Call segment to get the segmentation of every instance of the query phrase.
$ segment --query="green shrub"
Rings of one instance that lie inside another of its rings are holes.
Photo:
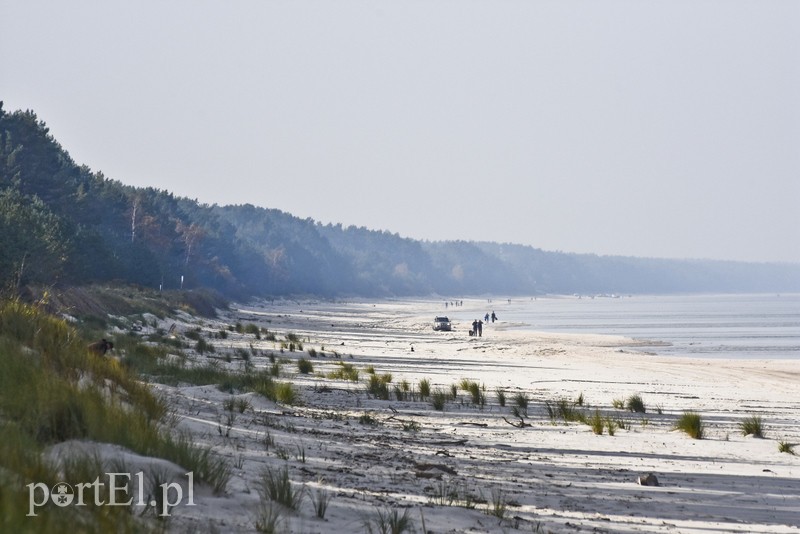
[[[605,426],[605,420],[601,415],[599,410],[595,408],[594,414],[588,418],[588,423],[592,430],[594,434],[599,435],[603,435],[603,430]]]
[[[505,407],[506,403],[506,396],[505,391],[501,388],[499,387],[495,389],[498,401],[498,402],[501,407]]]
[[[413,522],[409,516],[409,510],[407,507],[401,515],[397,509],[377,508],[372,520],[368,520],[364,522],[365,531],[369,534],[402,534],[406,532],[414,532]]]
[[[300,358],[297,363],[299,372],[302,374],[308,374],[313,372],[313,364],[308,360],[304,358]]]
[[[513,401],[521,417],[522,416],[527,417],[528,413],[528,407],[530,399],[527,393],[521,392],[517,392],[513,397]]]
[[[431,399],[432,405],[434,409],[440,411],[444,411],[445,405],[448,397],[446,392],[440,388],[436,388],[431,395]]]
[[[421,399],[424,400],[430,396],[431,392],[431,387],[429,379],[421,379],[419,382],[419,391]]]
[[[332,379],[337,379],[348,380],[356,383],[359,379],[359,371],[351,364],[339,361],[341,362],[337,362],[337,369],[328,373],[326,376]]]
[[[299,404],[299,400],[297,391],[294,388],[291,383],[285,382],[277,383],[274,389],[274,393],[275,397],[274,400],[280,403],[288,405],[295,405]]]
[[[751,415],[740,422],[738,426],[743,435],[753,435],[754,437],[763,438],[764,436],[764,430],[761,417],[756,415]]]
[[[267,467],[262,471],[261,476],[258,481],[258,491],[263,501],[267,499],[278,503],[291,510],[297,510],[301,502],[304,491],[302,487],[294,489],[290,480],[288,472],[288,467],[285,466],[281,469],[277,470]]]
[[[366,389],[369,394],[378,399],[385,400],[389,400],[390,394],[387,381],[385,380],[385,376],[379,376],[375,374],[370,374],[369,377]]]
[[[701,417],[698,413],[691,411],[685,411],[676,423],[675,428],[684,432],[692,438],[695,439],[702,439],[704,434],[704,425]]]
[[[627,398],[625,405],[626,409],[632,412],[641,413],[646,413],[646,408],[644,402],[639,394],[634,394]]]

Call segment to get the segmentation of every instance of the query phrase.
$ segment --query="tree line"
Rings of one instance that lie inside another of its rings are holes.
[[[232,298],[291,295],[382,297],[386,296],[569,293],[624,293],[800,291],[800,265],[632,258],[550,252],[523,245],[459,241],[434,242],[406,239],[395,233],[329,224],[299,218],[279,210],[248,205],[228,206],[208,205],[151,187],[130,187],[74,162],[33,111],[5,111],[0,101],[0,288],[13,293],[28,285],[61,286],[111,282],[167,289],[212,288]]]

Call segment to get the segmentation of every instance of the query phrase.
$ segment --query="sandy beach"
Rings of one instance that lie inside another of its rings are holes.
[[[524,332],[502,321],[484,326],[482,338],[468,336],[468,323],[455,323],[453,332],[433,332],[432,318],[445,312],[440,300],[360,302],[280,302],[237,305],[214,321],[185,318],[175,326],[180,333],[200,326],[208,336],[234,323],[255,324],[277,334],[275,342],[233,332],[225,339],[213,339],[216,353],[192,356],[198,365],[214,360],[233,369],[246,364],[235,356],[237,349],[249,350],[255,368],[271,367],[269,355],[282,364],[279,380],[293,383],[301,401],[294,405],[278,405],[252,393],[231,396],[212,386],[153,386],[170,399],[180,429],[191,431],[195,440],[229,459],[234,473],[222,496],[195,484],[195,506],[177,506],[168,521],[169,531],[255,532],[262,503],[258,488],[265,469],[279,470],[286,466],[294,489],[306,488],[296,511],[281,509],[278,532],[325,533],[380,531],[379,514],[406,513],[414,532],[797,532],[800,521],[800,457],[778,451],[778,442],[800,444],[800,360],[705,360],[657,357],[622,337]],[[594,433],[588,424],[549,415],[560,400],[579,410],[618,422],[613,435]],[[705,425],[704,439],[693,439],[673,426],[686,409],[699,413]],[[456,397],[448,399],[442,412],[418,396],[422,379]],[[376,376],[391,374],[389,400],[379,400],[365,390],[371,365]],[[738,423],[751,414],[763,418],[765,438],[742,435]],[[645,414],[613,407],[635,394],[647,405]],[[327,377],[345,363],[359,370],[358,382]],[[458,386],[463,380],[480,383],[483,400],[476,405],[471,394]],[[303,350],[280,349],[287,332],[295,334]],[[459,311],[482,314],[484,301],[465,301]],[[322,496],[329,503],[323,519],[316,516],[314,504]],[[300,374],[296,362],[302,357],[313,363],[313,373]],[[527,412],[512,413],[520,396],[528,398]],[[655,475],[658,486],[639,485],[639,476]],[[232,398],[241,401],[242,411],[227,409]],[[505,406],[499,405],[498,389],[505,394]]]

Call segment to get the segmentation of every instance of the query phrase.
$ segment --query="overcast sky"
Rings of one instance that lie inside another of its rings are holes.
[[[0,0],[0,96],[6,110],[33,109],[75,161],[128,185],[157,187],[210,204],[254,204],[321,221],[392,231],[411,238],[483,240],[527,244],[549,250],[656,257],[800,262],[800,1],[780,1],[432,1],[78,1]]]

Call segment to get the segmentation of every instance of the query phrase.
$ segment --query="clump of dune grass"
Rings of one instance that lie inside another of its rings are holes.
[[[295,488],[290,479],[287,465],[280,469],[274,469],[268,466],[264,468],[258,481],[258,490],[262,500],[269,500],[274,501],[291,510],[296,510],[300,505],[304,492],[304,487],[302,486]]]
[[[492,488],[490,502],[488,503],[487,514],[495,517],[499,519],[504,519],[507,512],[508,504],[508,500],[504,492],[500,489]]]
[[[377,426],[380,424],[378,420],[369,413],[367,411],[359,417],[358,422],[363,425],[373,426]]]
[[[683,431],[693,439],[702,439],[704,435],[704,424],[701,417],[698,413],[691,411],[685,411],[675,424],[675,429]]]
[[[336,379],[347,380],[353,382],[357,382],[359,379],[359,370],[352,364],[339,361],[335,370],[328,373],[326,376],[331,379]]]
[[[484,406],[486,401],[484,392],[479,383],[477,382],[466,379],[462,379],[460,383],[460,388],[470,394],[472,404],[479,406]]]
[[[322,487],[317,487],[309,494],[315,511],[316,516],[320,519],[324,519],[329,504],[333,496],[331,492]],[[318,482],[322,484],[322,479]]]
[[[419,391],[420,397],[423,401],[430,396],[431,392],[431,387],[430,380],[426,378],[419,380]]]
[[[299,397],[298,393],[291,383],[285,382],[276,383],[274,390],[274,399],[276,402],[292,406],[299,404]]]
[[[64,472],[80,473],[81,481],[102,477],[98,464],[73,460],[61,469],[44,459],[43,453],[46,447],[69,440],[85,440],[119,445],[139,454],[169,460],[194,473],[196,480],[206,482],[218,492],[223,491],[230,476],[229,465],[209,449],[196,446],[186,435],[171,433],[168,405],[143,383],[133,367],[121,364],[115,359],[98,356],[87,350],[88,341],[62,319],[56,318],[39,308],[16,301],[0,301],[0,449],[0,523],[4,532],[43,531],[64,531],[64,511],[42,506],[38,518],[27,518],[27,493],[20,481],[37,481],[51,486],[63,480]],[[126,508],[86,506],[70,508],[70,524],[81,526],[81,532],[135,531],[143,530]],[[129,340],[118,345],[127,347],[141,365],[156,366],[163,352],[152,349],[140,349]]]
[[[383,400],[389,400],[390,396],[389,386],[388,385],[391,379],[391,375],[388,375],[388,380],[386,375],[369,374],[369,377],[366,388],[367,393],[375,398]]]
[[[506,394],[505,392],[502,388],[498,387],[495,390],[498,402],[498,403],[501,407],[505,407],[506,403]]]
[[[616,398],[612,400],[612,404],[613,408],[620,410],[626,409],[625,408],[625,404],[626,404],[624,399]]]
[[[434,409],[440,411],[444,411],[447,399],[447,393],[440,388],[436,388],[431,395],[431,402]]]
[[[605,420],[600,413],[599,409],[595,409],[595,410],[592,416],[588,418],[588,423],[592,430],[594,434],[598,435],[602,435],[605,425]]]
[[[609,436],[614,436],[618,425],[616,421],[609,417],[605,417],[605,423]]]
[[[793,455],[795,454],[794,449],[794,445],[783,440],[782,440],[778,442],[778,448],[779,452],[783,453],[787,453]]]
[[[313,366],[312,362],[304,358],[300,358],[297,362],[298,369],[301,374],[309,374],[313,372]]]
[[[747,417],[738,423],[738,426],[742,434],[746,436],[749,435],[760,438],[764,438],[764,431],[762,419],[759,415],[752,415]]]
[[[365,530],[368,534],[401,534],[414,531],[414,524],[409,515],[409,509],[407,508],[401,513],[396,508],[376,508],[372,518],[365,520],[364,524]]]
[[[646,407],[644,402],[639,394],[632,394],[625,402],[625,408],[629,411],[639,413],[646,413]]]
[[[262,534],[276,534],[288,531],[286,524],[287,520],[285,516],[285,509],[271,501],[262,500],[258,509],[254,525],[256,531]]]
[[[528,417],[528,408],[530,399],[527,393],[523,392],[517,392],[512,398],[514,405],[515,411],[516,411],[515,415],[519,417]]]

